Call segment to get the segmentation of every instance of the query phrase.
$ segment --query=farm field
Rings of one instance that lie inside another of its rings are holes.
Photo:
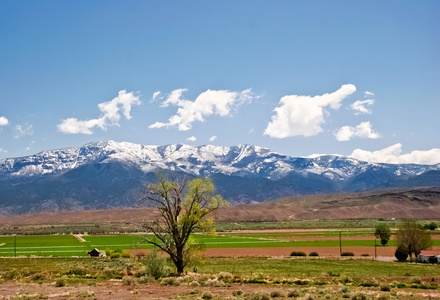
[[[315,251],[324,256],[339,256],[339,231],[296,230],[288,231],[271,230],[257,231],[248,230],[244,232],[224,232],[214,236],[199,234],[194,235],[195,242],[205,245],[207,256],[238,256],[255,255],[260,256],[283,255],[289,255],[291,250],[308,252]],[[102,250],[109,249],[113,250],[118,249],[128,250],[141,249],[152,249],[151,245],[142,242],[143,236],[139,234],[115,234],[113,235],[72,235],[0,236],[0,256],[58,256],[62,257],[75,256],[87,256],[87,252],[95,248]],[[390,240],[387,246],[383,247],[375,240],[371,230],[350,230],[341,232],[341,239],[342,251],[354,252],[358,256],[365,254],[374,255],[374,251],[380,256],[393,256],[394,250],[394,241]],[[434,249],[440,249],[440,234],[432,234]]]

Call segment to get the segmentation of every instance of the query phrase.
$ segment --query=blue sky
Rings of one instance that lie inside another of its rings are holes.
[[[440,98],[440,1],[55,1],[0,1],[0,158],[30,155],[44,150],[76,146],[99,140],[125,141],[150,145],[181,143],[196,145],[212,144],[228,146],[240,144],[254,144],[293,156],[336,153],[370,161],[440,163]]]

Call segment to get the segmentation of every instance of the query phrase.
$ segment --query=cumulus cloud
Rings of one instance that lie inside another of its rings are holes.
[[[241,92],[236,92],[224,90],[208,90],[202,93],[193,101],[184,99],[182,95],[188,89],[178,89],[171,92],[166,99],[162,102],[161,107],[175,106],[179,107],[176,114],[170,117],[167,123],[159,122],[150,125],[149,128],[173,127],[177,126],[179,131],[186,131],[192,128],[192,124],[197,121],[202,122],[210,115],[228,116],[232,114],[233,110],[243,103],[247,102],[256,97],[252,93],[250,88]]]
[[[365,91],[364,93],[364,97],[368,97],[375,96],[375,94],[374,93],[369,91]]]
[[[213,137],[209,138],[209,141],[212,142],[216,140],[217,138],[217,136],[211,136]]]
[[[19,124],[15,126],[14,131],[14,138],[18,139],[24,136],[29,136],[33,135],[33,125],[31,124],[25,123],[22,125]]]
[[[7,153],[7,151],[5,149],[1,148],[0,149],[0,153]]]
[[[380,135],[372,130],[372,127],[370,122],[363,122],[356,126],[357,127],[345,126],[341,127],[337,133],[335,133],[336,139],[339,141],[348,141],[354,137],[375,139],[380,137]]]
[[[274,138],[285,138],[295,136],[313,136],[323,131],[321,126],[325,121],[325,117],[328,113],[327,108],[338,110],[341,105],[341,101],[356,91],[356,87],[351,84],[343,85],[343,86],[335,92],[316,96],[310,96],[288,95],[280,99],[279,106],[274,109],[275,114],[265,130],[264,134]]]
[[[8,125],[9,122],[7,118],[3,116],[1,116],[0,119],[0,126],[4,126]]]
[[[118,92],[118,96],[110,101],[97,104],[102,114],[99,118],[87,120],[79,120],[76,118],[63,119],[61,123],[57,125],[58,130],[64,133],[75,134],[92,134],[92,128],[97,127],[105,130],[110,126],[119,126],[119,122],[122,113],[126,119],[132,119],[130,114],[132,105],[139,105],[141,102],[138,96],[134,96],[133,92],[127,93],[125,89]]]
[[[198,139],[194,136],[192,136],[186,139],[189,141],[194,142]]]
[[[367,99],[369,100],[359,100],[353,103],[350,107],[357,112],[354,113],[357,114],[371,114],[372,112],[373,111],[365,106],[370,106],[374,104],[375,100],[371,99]]]
[[[434,148],[430,150],[422,151],[416,150],[406,154],[402,154],[402,145],[398,143],[386,148],[380,150],[371,152],[366,150],[358,149],[354,150],[350,156],[357,159],[369,162],[383,163],[402,164],[425,164],[429,165],[436,164],[440,163],[440,148]]]

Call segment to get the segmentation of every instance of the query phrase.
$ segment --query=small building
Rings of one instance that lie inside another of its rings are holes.
[[[438,251],[422,250],[418,257],[418,261],[422,263],[439,263],[440,261],[440,251]]]
[[[105,257],[106,255],[105,256],[105,251],[101,251],[96,248],[86,253],[91,257]]]

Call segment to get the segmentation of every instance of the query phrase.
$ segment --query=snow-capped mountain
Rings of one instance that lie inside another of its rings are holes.
[[[195,146],[176,144],[164,146],[148,146],[124,142],[107,141],[88,144],[82,147],[45,151],[35,155],[0,160],[0,209],[8,211],[50,210],[96,208],[133,205],[143,192],[142,187],[145,182],[153,180],[153,173],[159,170],[170,170],[196,176],[208,176],[212,178],[219,192],[230,201],[246,202],[266,200],[288,195],[296,195],[342,191],[351,191],[394,187],[424,185],[439,185],[440,165],[415,165],[373,164],[341,156],[327,155],[310,158],[286,156],[258,146],[244,145],[225,147],[209,145]]]

